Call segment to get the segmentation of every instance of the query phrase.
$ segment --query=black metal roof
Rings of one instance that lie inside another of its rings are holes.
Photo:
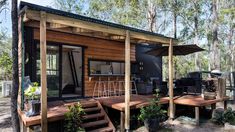
[[[92,18],[90,17],[79,15],[67,12],[55,9],[48,7],[46,7],[30,3],[22,1],[20,3],[20,10],[21,10],[26,7],[29,9],[39,11],[45,11],[45,12],[57,15],[63,16],[80,20],[84,21],[91,22],[104,25],[107,26],[113,27],[121,29],[123,29],[136,32],[143,33],[151,35],[153,35],[166,38],[172,38],[159,34],[143,30],[122,25],[120,24],[113,23],[101,20]],[[174,39],[173,37],[172,39]]]

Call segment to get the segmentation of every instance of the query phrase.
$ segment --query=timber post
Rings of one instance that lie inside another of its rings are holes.
[[[130,127],[130,109],[129,105],[130,99],[130,33],[127,29],[126,33],[125,46],[125,127],[126,131],[129,131]]]
[[[44,12],[40,12],[40,59],[41,63],[40,68],[41,66],[41,128],[42,132],[47,132],[47,81],[46,64],[46,13]]]
[[[169,70],[168,68],[169,72],[169,99],[170,97],[169,106],[169,113],[170,119],[174,119],[174,108],[175,110],[174,106],[173,95],[174,97],[173,90],[173,46],[172,39],[170,39],[169,51],[168,58]]]

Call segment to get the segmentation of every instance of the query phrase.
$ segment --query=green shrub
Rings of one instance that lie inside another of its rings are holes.
[[[83,115],[85,115],[84,109],[82,107],[80,103],[76,104],[75,104],[71,106],[68,106],[69,112],[65,113],[65,124],[64,129],[65,127],[65,132],[78,132],[85,131],[81,126],[82,121],[83,119]]]
[[[39,100],[40,99],[41,91],[41,87],[39,87],[37,82],[34,82],[33,85],[29,85],[29,86],[24,92],[26,99],[33,100]]]
[[[235,125],[235,110],[234,112],[230,106],[228,109],[224,111],[222,108],[221,108],[214,110],[213,114],[212,115],[212,120],[211,118],[212,122],[213,122],[217,124],[221,125],[225,123],[228,123],[232,125]]]
[[[223,115],[223,119],[224,123],[228,122],[229,124],[234,125],[235,125],[235,110],[234,112],[230,106],[228,109],[224,111]]]
[[[166,117],[166,111],[161,109],[161,105],[159,103],[160,98],[159,97],[159,93],[160,92],[156,91],[155,98],[151,100],[150,105],[145,107],[141,107],[140,112],[140,114],[138,118],[139,120],[143,121],[147,119],[159,119],[159,121],[163,121]]]
[[[212,118],[211,121],[216,124],[221,125],[224,123],[223,120],[223,116],[224,110],[221,108],[217,108],[219,109],[215,109],[212,114]]]

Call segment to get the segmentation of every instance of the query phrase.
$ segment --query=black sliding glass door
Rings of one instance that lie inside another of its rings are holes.
[[[47,94],[49,99],[64,98],[71,98],[82,97],[83,95],[83,52],[82,47],[72,46],[62,44],[47,42],[47,53],[46,57],[47,69]],[[40,46],[38,42],[37,41],[36,52],[36,60],[32,61],[33,67],[35,66],[36,67],[36,71],[34,73],[37,82],[40,83],[40,73],[41,75],[40,66]]]
[[[47,54],[46,58],[47,62],[47,93],[49,94],[47,94],[49,98],[52,97],[59,97],[60,82],[59,81],[59,56],[59,46],[51,45],[47,45]],[[37,52],[36,71],[36,76],[37,82],[40,82],[40,73],[41,75],[40,66],[40,48],[38,43],[37,46]]]

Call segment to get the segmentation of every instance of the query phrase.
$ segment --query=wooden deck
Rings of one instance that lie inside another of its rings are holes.
[[[124,97],[126,96],[117,96],[113,97],[101,98],[97,99],[103,106],[118,110],[119,111],[124,111],[125,109],[125,99]],[[144,106],[150,105],[149,104],[151,99],[155,98],[154,97],[153,95],[131,95],[130,102],[130,109],[138,109]],[[168,97],[164,97],[160,99],[160,104],[167,104],[169,102],[169,98]]]
[[[174,99],[174,104],[177,104],[191,106],[196,106],[200,107],[201,106],[205,106],[213,104],[227,100],[229,100],[229,97],[225,97],[221,99],[205,100],[200,96],[188,95],[184,95],[186,96],[177,97],[179,98]]]
[[[57,120],[62,120],[64,119],[64,115],[68,110],[64,102],[62,101],[55,101],[57,102],[52,102],[48,103],[48,107],[47,116],[48,122],[59,121]],[[24,111],[18,110],[18,113],[21,120],[24,126],[27,127],[40,124],[41,122],[41,117],[40,115],[36,116],[28,117],[26,116]]]
[[[48,122],[58,121],[59,120],[63,120],[64,118],[64,114],[68,111],[67,106],[77,102],[74,102],[68,103],[61,101],[56,101],[54,102],[50,102],[48,103],[48,107],[47,116]],[[97,99],[103,106],[112,108],[120,111],[124,117],[124,113],[125,103],[124,96],[117,96],[113,97],[101,98]],[[148,95],[132,95],[131,97],[130,104],[130,108],[133,109],[137,109],[143,106],[147,106],[149,103],[151,99],[153,99],[154,96]],[[40,115],[31,117],[28,117],[26,116],[24,111],[20,111],[19,109],[18,113],[23,126],[27,128],[31,126],[38,125],[41,123],[41,117]],[[162,104],[166,104],[169,102],[169,98],[167,97],[163,97],[165,98],[161,98],[160,103]],[[91,100],[95,100],[94,99],[85,99],[80,101],[83,105],[83,102]]]
[[[205,106],[211,106],[211,108],[212,110],[216,108],[216,103],[220,102],[224,102],[224,109],[227,109],[227,100],[229,100],[229,97],[225,97],[220,99],[204,100],[201,96],[189,95],[186,95],[179,97],[175,99],[174,100],[174,104],[182,105],[191,106],[195,108],[195,113],[196,125],[199,125],[199,123],[200,109],[198,108]]]
[[[124,132],[125,114],[125,96],[117,96],[115,97],[101,98],[97,99],[103,106],[107,107],[120,111],[120,131],[123,132]],[[150,100],[154,98],[154,96],[152,95],[131,95],[130,100],[130,109],[138,109],[142,107],[146,106],[150,104]],[[161,98],[159,103],[162,104],[168,104],[169,102],[169,97],[164,97],[162,98]]]

